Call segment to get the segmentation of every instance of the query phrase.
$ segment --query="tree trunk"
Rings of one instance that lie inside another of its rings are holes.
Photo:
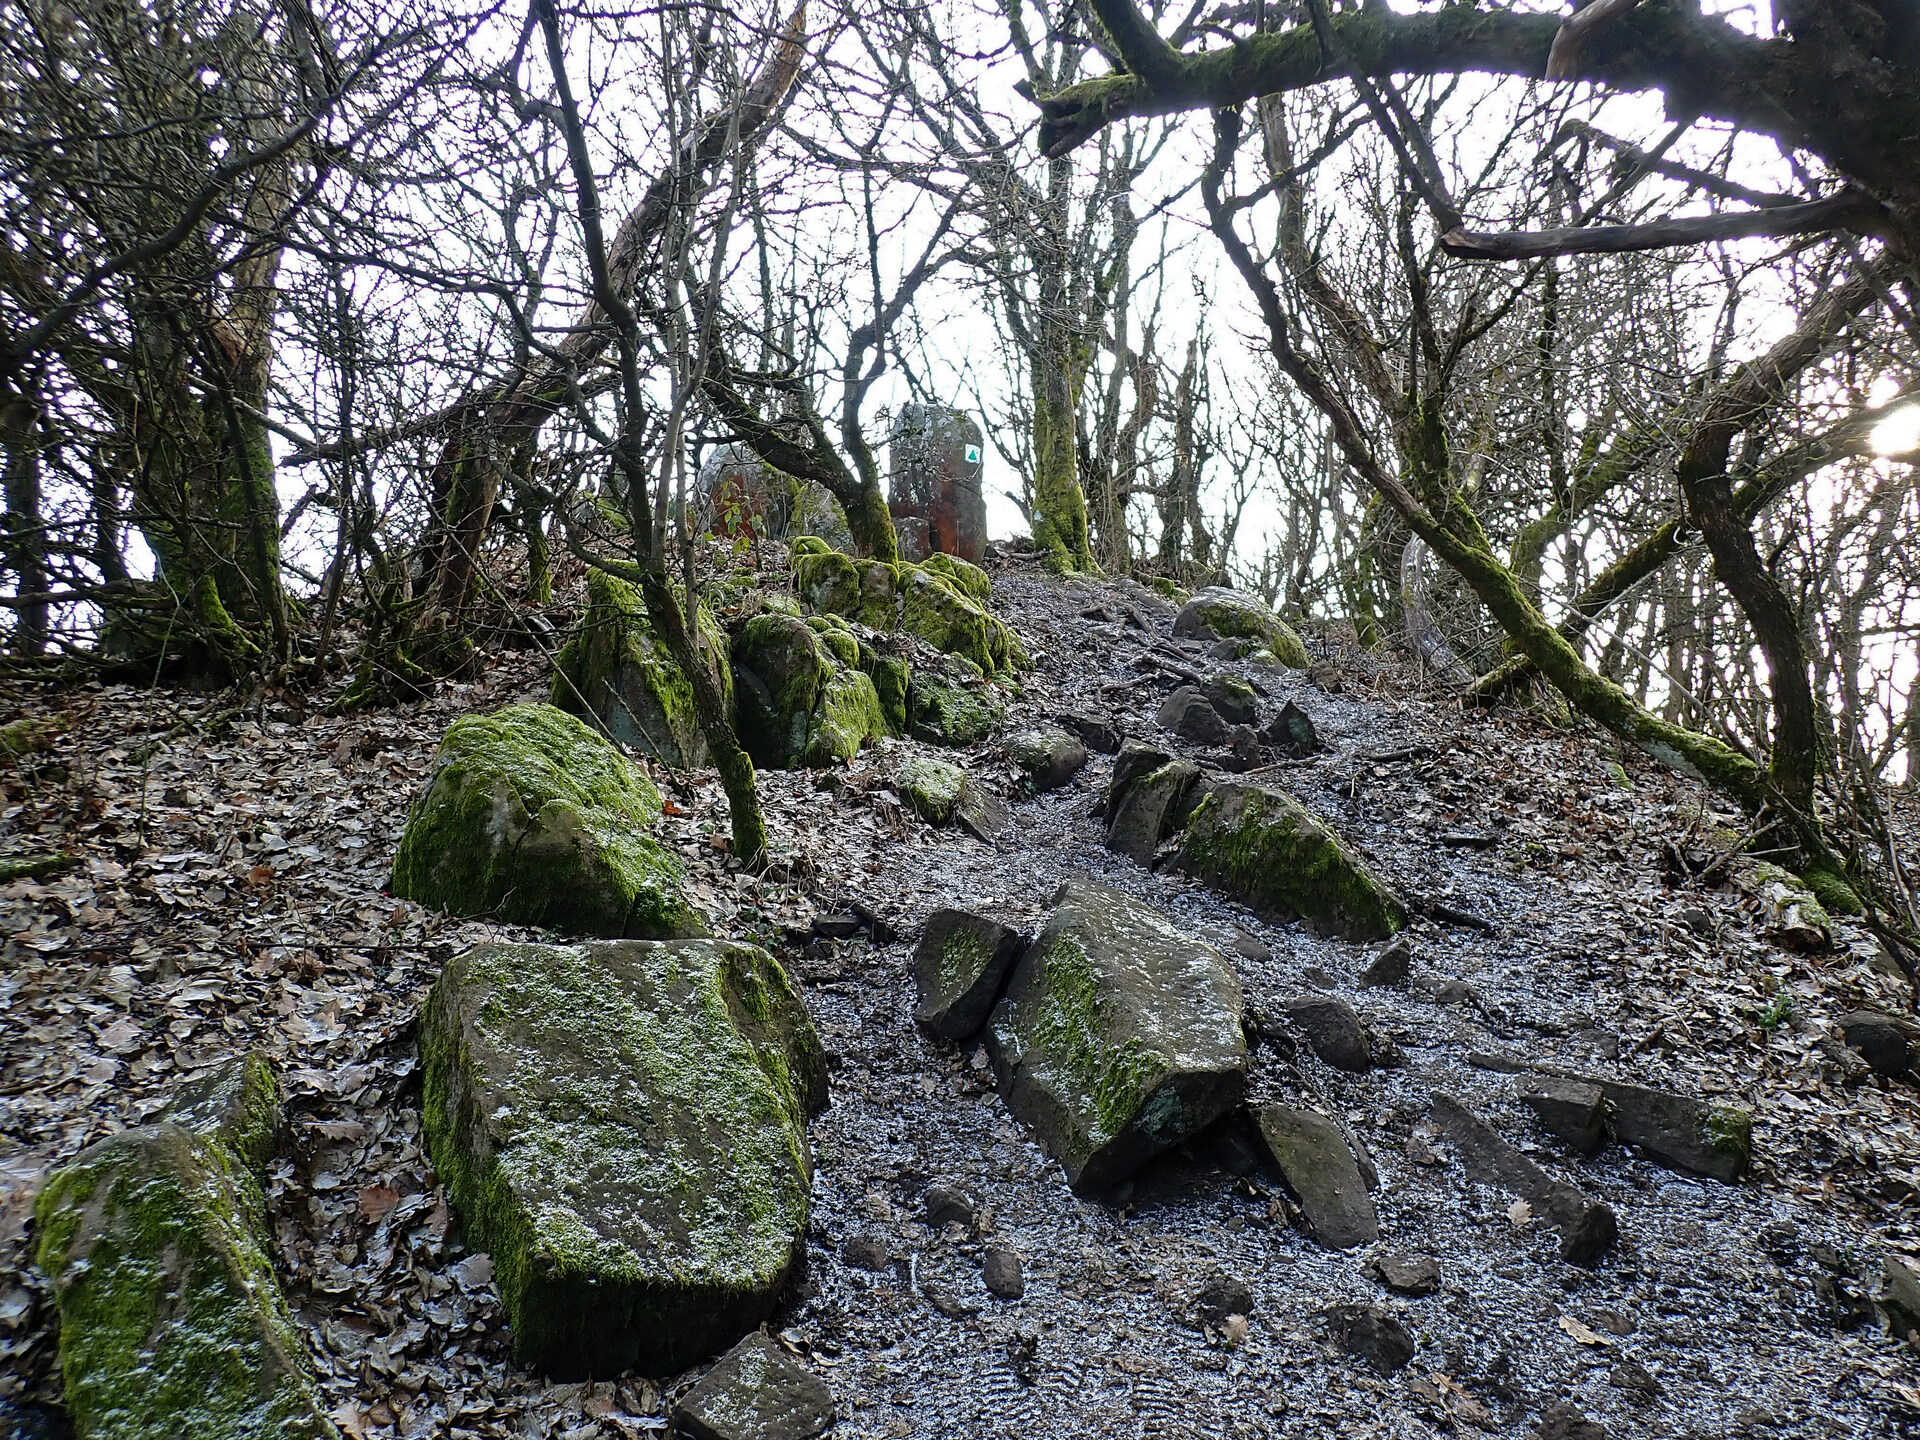
[[[4,530],[0,537],[0,561],[14,578],[16,596],[43,595],[49,590],[43,530],[39,440],[40,410],[37,394],[0,389],[0,451],[4,451]],[[43,601],[26,603],[16,610],[10,649],[18,655],[37,656],[44,652],[49,634],[49,606]]]

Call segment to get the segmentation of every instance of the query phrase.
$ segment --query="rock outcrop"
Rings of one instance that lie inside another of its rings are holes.
[[[667,1374],[730,1344],[769,1313],[799,1255],[807,1221],[812,1165],[804,1125],[827,1099],[824,1055],[801,996],[775,960],[755,947],[719,941],[628,942],[557,946],[484,945],[455,957],[432,988],[422,1017],[423,1125],[431,1160],[472,1244],[491,1254],[519,1359],[558,1377],[609,1376],[631,1369]]]
[[[1200,590],[1187,600],[1174,621],[1173,634],[1177,637],[1209,636],[1218,639],[1245,639],[1270,652],[1280,664],[1296,669],[1306,669],[1310,661],[1300,636],[1257,597],[1224,587],[1210,587]]]
[[[256,1054],[231,1063],[181,1097],[155,1124],[120,1133],[90,1147],[50,1178],[36,1203],[37,1264],[50,1278],[60,1317],[59,1351],[66,1407],[79,1440],[177,1440],[187,1436],[232,1440],[339,1440],[310,1376],[305,1348],[274,1274],[262,1174],[281,1123],[280,1089],[266,1060]]]
[[[685,897],[679,860],[649,835],[662,813],[659,794],[644,774],[581,721],[545,704],[521,704],[456,720],[443,738],[425,789],[413,806],[393,864],[392,893],[461,916],[490,917],[590,936],[668,938],[705,934],[705,922]]]
[[[1057,894],[1048,924],[1023,956],[989,1028],[989,1053],[1009,1107],[1031,1126],[1077,1190],[1099,1189],[1122,1180],[1152,1156],[1198,1132],[1239,1101],[1245,1085],[1246,1050],[1239,983],[1223,955],[1186,934],[1160,913],[1120,892],[1088,881],[1068,881]]]
[[[795,585],[809,606],[817,612],[842,616],[880,630],[901,630],[918,637],[937,650],[966,660],[987,676],[1005,674],[1026,663],[1025,651],[1016,634],[989,609],[990,581],[978,567],[951,555],[935,555],[920,563],[857,559],[832,550],[817,539],[804,537],[793,544]]]

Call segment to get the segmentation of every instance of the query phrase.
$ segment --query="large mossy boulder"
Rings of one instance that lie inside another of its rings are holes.
[[[1077,1190],[1098,1190],[1120,1182],[1151,1157],[1196,1134],[1240,1101],[1247,1077],[1240,988],[1232,968],[1217,950],[1191,937],[1159,912],[1110,887],[1070,880],[1059,889],[1047,925],[1020,961],[989,1026],[989,1053],[1007,1103],[1034,1131]]]
[[[310,1377],[305,1347],[275,1276],[261,1175],[281,1121],[280,1091],[267,1061],[256,1054],[224,1066],[170,1107],[157,1123],[115,1135],[88,1148],[52,1176],[35,1203],[36,1263],[50,1278],[59,1314],[59,1355],[67,1411],[79,1440],[339,1440]]]
[[[520,704],[455,721],[442,740],[426,789],[412,808],[393,866],[391,892],[456,915],[495,918],[589,936],[671,938],[706,934],[706,924],[684,895],[679,860],[649,835],[662,813],[658,791],[639,769],[581,721],[545,704]]]
[[[1303,919],[1321,931],[1356,939],[1385,939],[1405,925],[1405,908],[1309,809],[1276,788],[1217,777],[1203,782],[1202,796],[1187,817],[1175,862],[1179,868],[1264,915],[1279,919]]]
[[[1174,621],[1173,633],[1177,638],[1207,636],[1217,639],[1247,639],[1270,651],[1281,664],[1296,669],[1308,668],[1309,658],[1299,635],[1257,597],[1225,587],[1210,587],[1200,590],[1187,600]]]
[[[803,1249],[812,1176],[805,1121],[826,1104],[825,1058],[804,1001],[777,962],[756,947],[720,941],[665,943],[627,941],[564,946],[483,945],[450,961],[429,995],[421,1025],[424,1131],[433,1164],[471,1244],[491,1254],[519,1359],[559,1378],[671,1373],[723,1349],[768,1316]]]
[[[781,614],[760,614],[748,621],[732,646],[740,739],[756,764],[769,768],[821,766],[852,759],[864,743],[890,733],[886,711],[872,678],[858,667],[861,656],[858,640],[843,627],[819,625]]]
[[[919,564],[853,558],[832,550],[816,538],[802,537],[791,546],[796,589],[812,610],[854,620],[877,630],[899,630],[916,636],[943,653],[964,658],[986,676],[1005,674],[1028,663],[1024,647],[1010,627],[993,615],[989,607],[990,582],[984,571],[958,558],[938,554]]]
[[[597,570],[587,580],[588,606],[579,632],[559,651],[552,691],[552,704],[571,714],[595,717],[610,737],[677,767],[694,768],[708,763],[708,746],[694,709],[691,685],[651,623],[637,588]],[[730,709],[732,681],[725,635],[702,606],[697,621],[700,647]]]

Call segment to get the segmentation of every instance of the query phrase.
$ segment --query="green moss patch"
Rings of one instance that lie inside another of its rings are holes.
[[[456,720],[443,739],[426,789],[412,809],[393,865],[392,892],[459,916],[489,916],[583,935],[681,937],[707,933],[704,921],[684,897],[679,861],[649,836],[662,806],[653,784],[603,738],[551,705],[525,704]]]
[[[825,1057],[798,991],[771,956],[751,946],[699,940],[672,944],[621,942],[572,947],[481,946],[452,961],[430,994],[422,1024],[423,1118],[429,1153],[471,1242],[491,1254],[519,1358],[558,1376],[611,1376],[633,1367],[667,1374],[720,1349],[766,1317],[798,1256],[806,1228],[811,1167],[804,1122],[826,1102]]]
[[[1252,641],[1271,652],[1281,665],[1304,670],[1310,661],[1299,635],[1257,597],[1224,587],[1210,587],[1200,590],[1185,602],[1174,624],[1174,636],[1210,635],[1220,639],[1238,638]]]
[[[895,775],[895,785],[911,808],[930,824],[943,826],[952,818],[959,801],[965,779],[964,771],[958,766],[928,756],[910,755],[901,761]]]

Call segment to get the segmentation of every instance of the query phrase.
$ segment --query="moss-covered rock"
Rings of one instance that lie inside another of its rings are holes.
[[[1832,945],[1832,921],[1813,886],[1777,864],[1740,855],[1734,859],[1728,871],[1733,884],[1758,909],[1768,933],[1781,943],[1798,950],[1824,950]]]
[[[936,552],[921,562],[921,568],[941,576],[962,593],[982,606],[986,605],[991,596],[991,581],[985,571],[969,561],[957,556]]]
[[[901,626],[943,652],[967,659],[988,675],[1006,673],[1024,660],[1024,652],[1008,627],[941,574],[924,566],[900,566]]]
[[[60,1317],[60,1359],[66,1406],[80,1440],[338,1440],[309,1376],[306,1352],[275,1277],[261,1174],[281,1118],[279,1088],[264,1058],[251,1055],[222,1068],[165,1112],[160,1122],[99,1141],[51,1177],[35,1204],[36,1262],[51,1279]]]
[[[1013,968],[1026,947],[1027,937],[996,921],[957,909],[941,909],[928,918],[915,952],[914,971],[917,994],[916,1022],[936,1038],[965,1041],[981,1031]]]
[[[965,773],[960,767],[928,756],[909,755],[902,759],[895,773],[894,782],[902,797],[929,824],[944,825],[952,818],[965,782]]]
[[[1858,893],[1845,877],[1833,869],[1815,867],[1807,870],[1801,877],[1805,885],[1828,913],[1849,916],[1863,915],[1865,907]]]
[[[524,704],[456,720],[442,741],[425,791],[413,806],[393,865],[392,893],[458,915],[492,917],[584,935],[668,938],[706,934],[704,921],[683,895],[680,862],[648,835],[662,813],[659,795],[645,775],[584,723],[548,705]]]
[[[1048,727],[1021,731],[1007,737],[1002,746],[1004,753],[1019,767],[1035,790],[1044,791],[1055,789],[1067,783],[1085,766],[1088,757],[1086,747],[1078,738],[1058,728]]]
[[[835,550],[850,551],[854,544],[850,523],[844,507],[819,481],[809,481],[801,485],[795,497],[789,531],[793,536],[806,535],[819,538]]]
[[[1210,781],[1187,821],[1176,859],[1178,867],[1261,913],[1280,919],[1302,918],[1321,931],[1358,939],[1384,939],[1405,925],[1405,909],[1341,843],[1331,830],[1296,800],[1275,788],[1222,779]]]
[[[846,629],[770,613],[751,618],[733,645],[740,738],[756,764],[769,768],[820,766],[851,759],[865,742],[892,732],[872,678],[857,668],[860,644]]]
[[[1033,1130],[1079,1191],[1115,1185],[1154,1155],[1196,1134],[1238,1102],[1245,1088],[1246,1052],[1239,985],[1232,968],[1216,950],[1184,933],[1166,917],[1123,893],[1090,882],[1070,881],[1061,887],[1047,925],[1022,958],[989,1027],[989,1053],[1008,1104]]]
[[[848,555],[831,550],[795,545],[793,553],[793,569],[796,588],[807,605],[815,611],[845,616],[858,614],[861,588],[861,574],[854,560]]]
[[[1308,668],[1309,659],[1304,645],[1297,633],[1257,597],[1224,587],[1207,587],[1185,602],[1175,621],[1172,633],[1177,637],[1208,635],[1218,639],[1241,638],[1252,640],[1271,652],[1281,665],[1298,669]]]
[[[934,744],[958,747],[973,745],[987,739],[1002,723],[1004,710],[975,667],[955,657],[945,657],[942,661],[918,664],[912,670],[907,693],[907,732],[915,738]]]
[[[18,758],[47,751],[65,730],[65,721],[59,717],[24,717],[0,726],[0,759]]]
[[[690,768],[707,764],[708,746],[694,707],[691,685],[653,628],[637,588],[599,571],[590,571],[587,582],[588,606],[579,632],[559,651],[552,691],[552,704],[570,714],[595,717],[613,739],[632,746],[677,767]],[[725,636],[703,606],[696,620],[702,651],[731,709],[731,676]]]
[[[572,947],[487,945],[455,957],[432,988],[422,1020],[423,1124],[430,1156],[471,1243],[492,1255],[518,1358],[559,1377],[612,1376],[634,1367],[655,1375],[676,1371],[728,1345],[769,1313],[802,1249],[812,1168],[804,1125],[827,1101],[824,1054],[799,992],[775,961],[758,948],[715,940],[679,943],[607,942]]]
[[[906,735],[909,727],[909,695],[912,675],[908,662],[896,656],[871,654],[863,657],[863,667],[873,684],[887,733],[896,736]]]

